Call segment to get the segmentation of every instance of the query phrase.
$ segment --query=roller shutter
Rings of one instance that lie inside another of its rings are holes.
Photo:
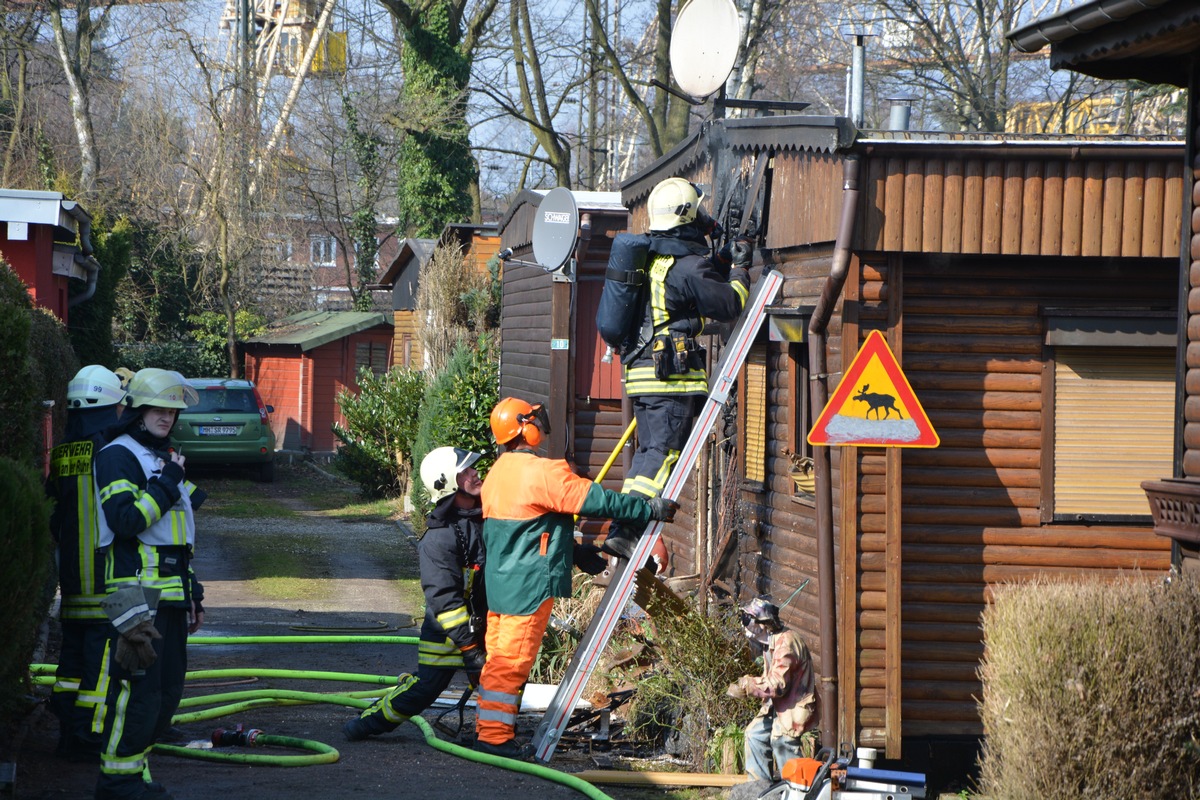
[[[1145,492],[1140,488],[1141,481],[1172,474],[1175,399],[1175,358],[1173,350],[1156,348],[1086,348],[1060,347],[1055,349],[1054,431],[1054,516],[1149,515]]]

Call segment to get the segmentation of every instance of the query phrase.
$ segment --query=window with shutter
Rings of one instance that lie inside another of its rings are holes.
[[[741,396],[742,420],[739,451],[742,455],[742,476],[747,481],[764,485],[766,478],[767,387],[767,361],[765,345],[759,344],[752,348],[743,367]]]
[[[1090,520],[1150,516],[1146,496],[1140,485],[1142,481],[1172,474],[1175,398],[1175,350],[1156,347],[1079,347],[1061,346],[1054,349],[1053,517],[1057,520]]]

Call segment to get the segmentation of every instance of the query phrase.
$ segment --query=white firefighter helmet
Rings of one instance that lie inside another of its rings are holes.
[[[483,456],[478,453],[454,447],[444,446],[435,449],[425,456],[420,465],[420,477],[432,501],[436,502],[457,491],[457,477],[461,472],[475,464]]]
[[[154,368],[145,368],[135,373],[128,383],[129,405],[133,408],[149,407],[184,409],[197,403],[199,398],[197,393],[178,372]]]
[[[67,398],[69,408],[74,409],[95,408],[113,405],[122,401],[126,395],[121,380],[115,373],[100,365],[91,365],[81,368],[68,383]]]
[[[698,213],[702,195],[697,186],[682,178],[674,177],[659,182],[650,193],[648,201],[649,231],[665,231],[694,222]]]

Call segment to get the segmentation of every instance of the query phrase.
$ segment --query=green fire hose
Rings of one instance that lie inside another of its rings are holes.
[[[338,693],[329,693],[268,689],[235,691],[182,699],[179,710],[205,706],[212,707],[178,713],[172,718],[175,724],[198,722],[265,707],[323,703],[364,710],[396,683],[396,677],[354,673],[274,669],[212,669],[187,672],[186,680],[221,678],[270,678],[337,681],[369,684],[384,688]],[[233,732],[238,744],[292,748],[310,751],[301,755],[264,754],[228,752],[160,744],[154,745],[154,753],[221,762],[292,767],[336,762],[341,755],[335,748],[320,742],[254,731],[244,732]],[[549,767],[481,753],[439,739],[426,720],[417,715],[408,720],[420,729],[428,745],[453,756],[541,778],[571,788],[594,800],[612,800],[609,796],[584,780]],[[344,635],[285,636],[210,637],[198,636],[189,638],[189,645],[355,643],[418,644],[419,638],[410,636]],[[53,685],[56,664],[33,664],[29,669],[35,684]]]

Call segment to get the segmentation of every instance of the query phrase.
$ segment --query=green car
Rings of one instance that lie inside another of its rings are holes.
[[[274,410],[272,406],[264,404],[259,393],[252,382],[247,380],[211,378],[207,379],[188,379],[187,383],[196,390],[200,400],[197,404],[180,412],[171,433],[172,444],[189,464],[258,464],[260,481],[269,482],[275,478],[275,436],[270,426],[269,415]]]

